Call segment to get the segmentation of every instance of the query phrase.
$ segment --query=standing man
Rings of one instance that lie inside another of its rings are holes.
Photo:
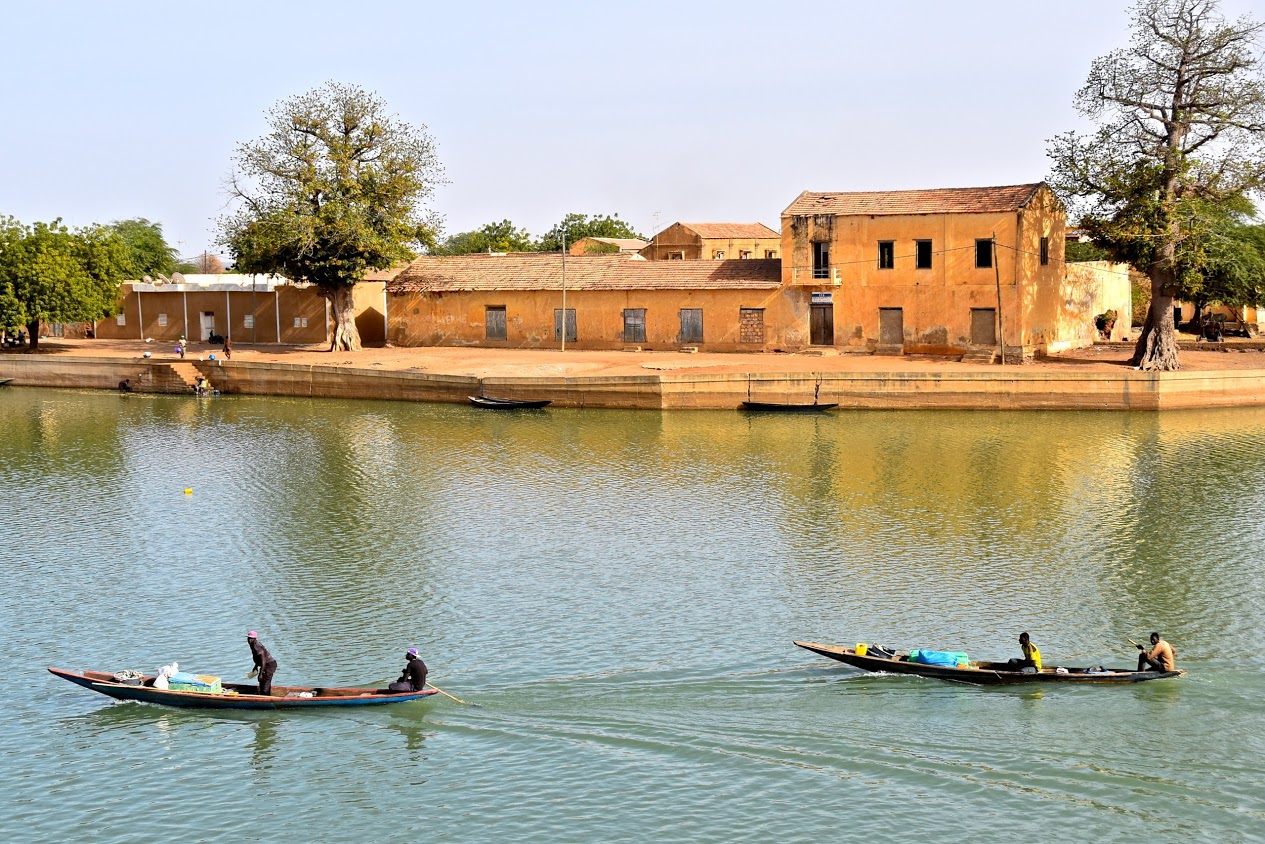
[[[247,678],[258,676],[258,694],[266,696],[271,694],[272,679],[277,669],[278,665],[275,659],[258,639],[258,633],[250,630],[247,635],[247,641],[252,653],[254,668]]]
[[[428,669],[416,648],[409,648],[406,652],[406,665],[399,679],[389,687],[391,691],[405,692],[410,691],[420,691],[425,687]]]
[[[1175,654],[1170,644],[1163,640],[1158,632],[1153,632],[1150,636],[1151,650],[1147,651],[1142,645],[1136,645],[1140,651],[1137,670],[1141,671],[1152,670],[1162,672],[1169,672],[1175,670]]]

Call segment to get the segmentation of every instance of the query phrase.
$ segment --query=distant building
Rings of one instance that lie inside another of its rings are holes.
[[[678,222],[657,233],[649,244],[639,253],[649,260],[717,260],[742,259],[775,259],[780,257],[781,235],[762,223],[682,223]]]
[[[587,349],[676,349],[690,346],[711,351],[757,351],[776,348],[805,310],[803,291],[783,291],[779,260],[648,261],[632,256],[616,254],[567,257],[565,264],[565,315],[563,311],[563,259],[556,253],[512,253],[420,257],[388,284],[388,342],[400,346],[482,346],[515,348],[558,347],[565,322],[567,347]]]
[[[586,237],[578,240],[569,246],[568,251],[569,255],[602,254],[637,254],[648,245],[646,241],[634,238]]]
[[[782,276],[786,286],[811,291],[809,344],[827,346],[863,346],[892,351],[956,354],[974,348],[997,348],[1001,330],[1008,353],[1056,352],[1093,343],[1095,309],[1110,305],[1123,314],[1130,314],[1129,277],[1102,268],[1069,273],[1064,264],[1065,210],[1056,196],[1043,182],[1016,186],[870,192],[803,192],[782,212]]]

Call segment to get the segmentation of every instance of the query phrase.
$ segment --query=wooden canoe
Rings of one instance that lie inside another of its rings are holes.
[[[1004,685],[1034,683],[1071,683],[1097,685],[1116,685],[1182,676],[1187,672],[1182,669],[1167,672],[1137,671],[1131,668],[1111,668],[1101,672],[1087,673],[1083,668],[1068,668],[1065,673],[1059,673],[1056,666],[1044,667],[1041,672],[1027,673],[1011,670],[1005,662],[971,662],[970,667],[954,668],[908,662],[908,654],[898,654],[893,658],[871,655],[858,655],[854,648],[809,642],[794,641],[797,646],[866,671],[907,674],[979,685]]]
[[[542,408],[550,404],[552,400],[525,400],[479,396],[468,396],[470,403],[476,406],[491,409],[535,409]]]
[[[784,412],[807,413],[826,411],[838,407],[838,403],[814,403],[810,404],[798,403],[783,403],[748,401],[743,401],[741,407],[746,410],[761,412]]]
[[[0,379],[0,386],[3,386],[8,384],[14,379],[8,378],[4,378],[6,379]]]
[[[153,687],[154,677],[145,677],[138,686],[116,682],[112,672],[92,671],[78,671],[49,667],[49,672],[75,684],[119,700],[136,701],[178,707],[212,709],[265,710],[338,706],[360,706],[407,702],[438,694],[432,687],[412,692],[393,692],[383,689],[352,687],[311,687],[273,686],[271,696],[258,695],[256,684],[223,683],[224,694],[213,694],[158,689]],[[300,697],[307,692],[311,697]]]

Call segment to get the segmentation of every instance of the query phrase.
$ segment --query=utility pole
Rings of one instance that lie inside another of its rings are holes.
[[[566,258],[567,252],[566,239],[566,232],[564,228],[561,235],[562,251],[561,250],[562,268],[562,301],[560,325],[560,330],[561,344],[560,351],[565,352],[567,321],[566,294]]]
[[[991,239],[992,255],[992,260],[995,271],[997,302],[997,317],[998,339],[1001,355],[1001,365],[1005,366],[1004,328],[999,267],[999,255],[994,231]]]

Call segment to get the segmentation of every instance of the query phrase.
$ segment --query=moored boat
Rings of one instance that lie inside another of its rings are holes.
[[[1072,683],[1098,685],[1126,684],[1181,676],[1187,673],[1183,668],[1168,672],[1139,671],[1129,668],[1062,668],[1055,666],[1046,667],[1038,672],[1013,671],[1006,662],[972,661],[955,668],[908,661],[909,654],[897,653],[890,657],[885,655],[858,654],[855,648],[810,642],[794,641],[797,646],[865,671],[914,675],[978,685],[1002,685],[1032,683]]]
[[[439,692],[432,688],[409,692],[394,692],[384,689],[353,687],[317,687],[273,686],[271,696],[259,695],[255,684],[224,683],[220,694],[154,688],[154,677],[144,677],[132,682],[120,682],[112,672],[94,671],[78,671],[49,667],[49,672],[72,683],[119,700],[136,701],[177,707],[215,709],[283,709],[337,706],[360,706],[407,702],[431,696]]]
[[[535,409],[542,408],[550,404],[552,400],[526,400],[480,396],[468,396],[470,403],[480,407],[492,409]]]
[[[743,409],[760,412],[791,412],[802,413],[823,412],[838,407],[838,403],[784,403],[749,401],[743,401],[741,405]]]

